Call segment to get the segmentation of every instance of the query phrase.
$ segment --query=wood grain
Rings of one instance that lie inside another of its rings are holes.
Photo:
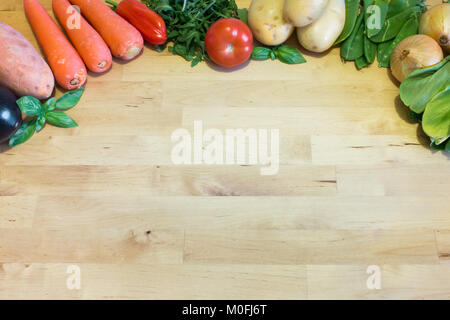
[[[417,124],[409,121],[407,109],[400,103],[398,87],[387,70],[375,66],[359,71],[350,63],[341,63],[338,48],[321,55],[313,55],[301,49],[309,63],[290,67],[275,61],[252,62],[231,72],[203,63],[194,68],[181,58],[166,52],[159,54],[148,46],[137,60],[126,63],[115,61],[112,70],[101,76],[90,75],[85,93],[79,105],[68,112],[79,124],[79,128],[63,129],[48,126],[25,144],[12,149],[0,145],[0,299],[48,298],[81,299],[450,299],[450,210],[448,206],[450,167],[448,155],[429,150],[429,142]],[[280,133],[280,167],[277,175],[261,176],[259,165],[175,165],[171,158],[171,133],[180,127],[192,132],[196,120],[202,121],[205,129],[278,129]],[[25,16],[21,0],[1,0],[0,20],[16,28],[39,49]],[[81,290],[69,290],[66,285],[67,267],[77,265],[81,271]],[[381,271],[381,290],[367,288],[367,267],[377,265]],[[41,0],[46,9],[51,10],[51,0]],[[239,6],[248,6],[249,0],[239,0]],[[293,37],[289,43],[298,47]]]

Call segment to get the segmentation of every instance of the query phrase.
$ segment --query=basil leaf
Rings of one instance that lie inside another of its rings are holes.
[[[77,127],[78,125],[72,118],[63,112],[61,111],[51,111],[46,113],[46,118],[47,122],[55,126],[64,128],[68,128]]]
[[[36,119],[34,119],[27,122],[23,123],[19,129],[16,132],[10,139],[9,142],[9,146],[13,147],[23,143],[30,139],[33,134],[34,134],[36,126]]]
[[[37,132],[41,131],[44,126],[46,122],[46,118],[45,115],[42,114],[38,116],[36,126],[36,132]]]
[[[71,108],[76,105],[79,101],[83,93],[85,88],[81,86],[81,88],[71,91],[70,91],[66,93],[57,100],[56,103],[55,107],[58,109],[62,110],[66,110]]]
[[[440,63],[430,67],[415,70],[400,84],[400,96],[403,103],[416,113],[423,113],[427,104],[436,94],[444,89],[449,83],[448,75],[450,74],[450,56],[449,56]]]
[[[271,60],[275,60],[277,59],[277,55],[276,51],[272,50],[270,52],[270,56]]]
[[[290,46],[286,45],[283,45],[277,48],[275,53],[278,59],[282,62],[288,64],[299,64],[308,62],[306,60],[298,50]]]
[[[16,102],[22,112],[31,117],[32,117],[39,115],[42,111],[42,109],[41,104],[39,100],[33,97],[29,96],[25,96],[17,100]]]
[[[252,52],[252,59],[257,60],[266,60],[270,58],[271,52],[272,50],[268,48],[259,46],[256,47],[255,46]]]
[[[438,94],[427,104],[423,117],[422,126],[424,130],[427,135],[435,139],[440,139],[447,138],[450,134],[450,84],[447,88]]]
[[[237,9],[237,15],[238,19],[242,21],[246,24],[248,24],[248,10],[247,8]]]
[[[53,97],[48,100],[42,105],[44,111],[50,111],[55,109],[56,102],[56,98]]]

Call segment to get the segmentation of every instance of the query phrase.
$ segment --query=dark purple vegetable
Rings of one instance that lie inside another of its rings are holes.
[[[15,133],[22,123],[22,117],[21,112],[19,108],[16,103],[16,97],[10,90],[0,86],[0,144],[6,141]]]

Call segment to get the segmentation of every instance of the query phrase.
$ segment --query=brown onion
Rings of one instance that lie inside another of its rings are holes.
[[[442,61],[444,57],[442,49],[435,40],[428,36],[419,34],[421,35],[414,35],[406,38],[399,43],[392,53],[390,63],[392,73],[397,80],[401,82],[413,71],[418,68],[422,68],[434,65]]]
[[[422,17],[420,22],[419,33],[427,35],[431,37],[438,42],[446,53],[450,53],[450,3],[442,3],[444,4],[437,5],[433,7],[424,13]]]

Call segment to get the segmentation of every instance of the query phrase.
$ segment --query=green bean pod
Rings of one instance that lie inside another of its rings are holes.
[[[387,13],[387,17],[388,19],[400,13],[409,8],[416,6],[425,6],[424,1],[425,0],[391,0],[389,4],[388,12]]]
[[[405,22],[413,15],[420,14],[421,10],[419,7],[415,6],[408,9],[386,20],[385,24],[382,31],[374,37],[370,37],[372,41],[378,43],[388,41],[395,38],[400,31]]]
[[[335,45],[340,43],[344,41],[350,36],[352,32],[355,27],[357,18],[360,7],[360,1],[358,0],[345,0],[346,14],[346,19],[345,23],[344,28],[337,40],[335,41]]]
[[[368,63],[370,64],[374,62],[377,55],[377,44],[373,42],[366,36],[364,36],[364,56]]]
[[[369,63],[365,57],[366,56],[362,56],[358,58],[355,61],[355,65],[358,70],[359,70],[368,66],[369,64]]]
[[[345,60],[352,61],[364,54],[363,48],[364,24],[363,23],[364,14],[360,13],[357,19],[355,27],[350,35],[344,42],[341,47],[341,58]]]
[[[389,5],[388,0],[375,0],[372,6],[368,6],[366,13],[370,12],[366,20],[366,24],[367,34],[369,38],[376,36],[382,30],[385,23],[386,18]],[[374,6],[379,8],[377,10],[370,10],[371,8],[373,9]]]
[[[371,14],[369,9],[368,11],[368,9],[372,4],[373,6],[374,0],[363,0],[363,4],[364,22],[367,27],[367,21]],[[366,31],[367,33],[367,30]]]

